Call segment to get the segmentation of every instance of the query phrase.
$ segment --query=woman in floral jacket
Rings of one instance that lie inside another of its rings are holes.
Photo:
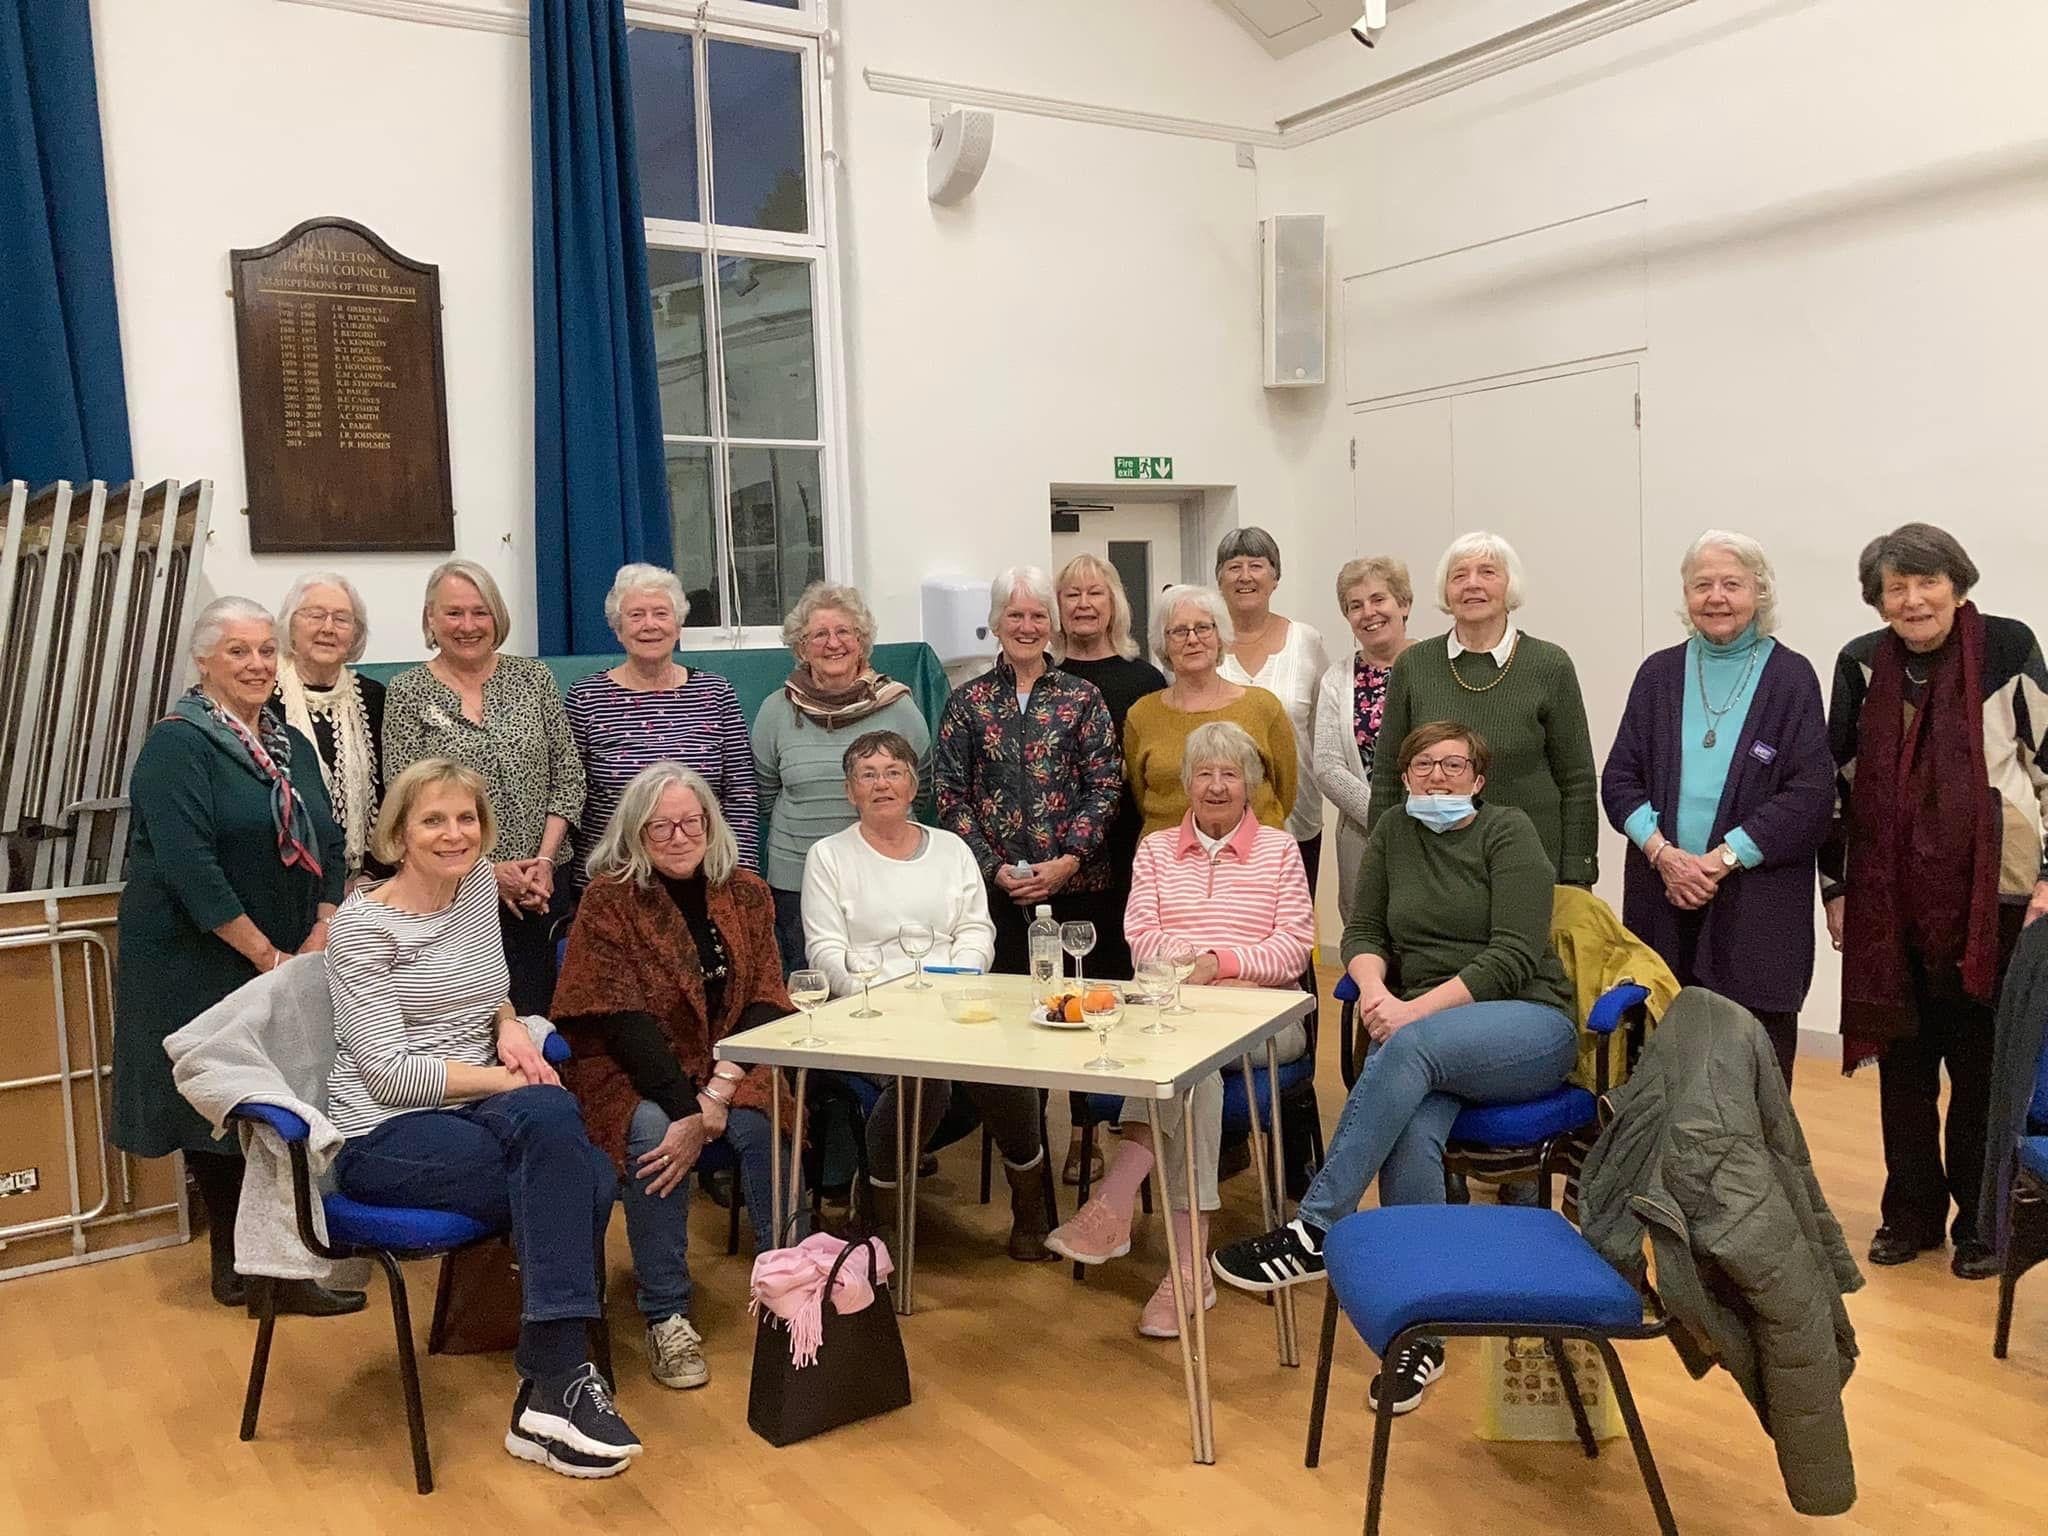
[[[966,841],[982,870],[995,929],[995,969],[1015,973],[1027,968],[1027,931],[1035,905],[1049,904],[1057,920],[1093,920],[1099,932],[1122,925],[1104,842],[1123,788],[1123,761],[1111,713],[1096,686],[1055,668],[1048,650],[1055,628],[1055,599],[1050,579],[1036,567],[1013,567],[992,582],[990,626],[1002,649],[994,667],[956,690],[948,700],[935,743],[933,764],[940,823]]]

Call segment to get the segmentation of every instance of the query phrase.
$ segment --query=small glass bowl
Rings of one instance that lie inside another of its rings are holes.
[[[947,1017],[954,1022],[966,1024],[995,1022],[997,1017],[995,989],[987,985],[959,985],[940,988],[940,999]]]

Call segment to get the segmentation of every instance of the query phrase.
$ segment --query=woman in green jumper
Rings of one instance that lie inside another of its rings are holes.
[[[214,1298],[223,1305],[242,1306],[245,1289],[234,1268],[233,1239],[243,1160],[233,1139],[221,1140],[177,1092],[163,1040],[214,1004],[291,955],[325,949],[327,920],[344,894],[345,852],[313,743],[287,724],[273,696],[279,654],[272,616],[250,599],[225,596],[208,605],[196,619],[190,651],[201,680],[146,737],[132,775],[129,873],[120,903],[114,1062],[114,1144],[135,1156],[156,1157],[183,1150],[207,1209]],[[278,1310],[320,1315],[361,1309],[362,1293],[333,1293],[307,1282],[288,1282],[278,1289]]]
[[[1518,808],[1531,819],[1560,884],[1591,887],[1597,877],[1598,777],[1579,683],[1570,657],[1561,647],[1521,632],[1511,615],[1523,602],[1522,564],[1512,546],[1495,534],[1475,532],[1456,538],[1443,555],[1436,574],[1438,604],[1454,620],[1450,634],[1412,645],[1396,662],[1388,682],[1381,740],[1400,741],[1420,723],[1450,719],[1478,730],[1493,748],[1488,802]],[[1384,753],[1375,759],[1368,830],[1405,796],[1395,761]]]

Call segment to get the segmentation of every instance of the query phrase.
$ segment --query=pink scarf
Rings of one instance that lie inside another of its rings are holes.
[[[789,1326],[793,1363],[800,1368],[815,1363],[822,1340],[822,1306],[825,1284],[833,1265],[848,1244],[828,1234],[818,1232],[793,1247],[775,1248],[757,1257],[752,1275],[749,1315],[757,1315],[764,1308]],[[893,1265],[885,1245],[875,1238],[873,1277],[861,1256],[848,1257],[833,1284],[833,1306],[842,1316],[858,1312],[875,1301],[875,1287],[892,1273]]]

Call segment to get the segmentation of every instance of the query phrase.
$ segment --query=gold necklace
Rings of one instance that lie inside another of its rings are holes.
[[[1481,686],[1474,686],[1463,679],[1456,666],[1456,658],[1446,658],[1454,681],[1464,690],[1471,693],[1484,693],[1497,686],[1504,680],[1519,654],[1520,631],[1518,631],[1511,646],[1509,657],[1493,680]]]

